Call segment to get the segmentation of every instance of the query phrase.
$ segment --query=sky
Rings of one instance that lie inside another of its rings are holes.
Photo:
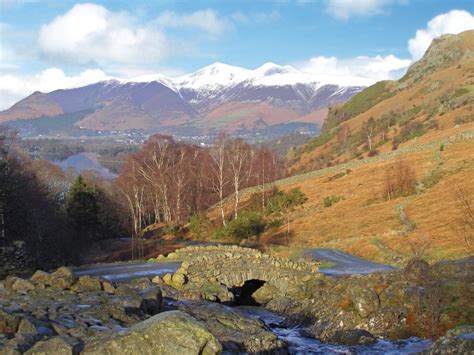
[[[405,73],[409,65],[421,57],[435,37],[445,33],[457,33],[474,28],[474,0],[306,0],[284,1],[216,0],[212,1],[186,0],[125,0],[82,2],[67,0],[0,0],[0,109],[5,109],[36,90],[47,92],[60,88],[76,87],[113,77],[128,79],[143,75],[160,73],[173,78],[217,62],[254,69],[268,62],[293,66],[305,72],[338,78],[345,77],[351,78],[346,85],[369,85],[379,80],[396,79]]]

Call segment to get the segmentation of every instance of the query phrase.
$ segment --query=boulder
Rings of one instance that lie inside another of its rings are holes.
[[[50,275],[51,277],[48,283],[51,287],[59,289],[68,289],[78,280],[71,268],[67,267],[60,267],[54,272]]]
[[[177,287],[179,288],[183,286],[187,282],[187,278],[185,274],[176,272],[178,273],[173,274],[171,281],[172,281],[172,285]]]
[[[101,291],[102,289],[102,285],[99,278],[90,276],[89,275],[85,275],[78,278],[78,284],[82,290],[87,291]]]
[[[359,284],[350,285],[348,290],[349,296],[355,308],[361,317],[368,317],[377,311],[380,303],[378,295],[374,291]]]
[[[29,319],[27,318],[23,318],[19,324],[17,332],[20,333],[29,333],[36,334],[37,332],[37,328],[35,324]]]
[[[5,288],[10,289],[12,289],[13,284],[20,278],[15,276],[9,275],[4,281]]]
[[[147,278],[141,278],[133,280],[133,287],[140,290],[145,289],[149,287],[153,284],[151,280]]]
[[[79,353],[81,347],[81,343],[77,339],[70,336],[65,335],[63,336],[54,337],[48,340],[42,341],[37,342],[32,348],[25,352],[25,355],[46,355],[50,354],[59,355],[75,355]]]
[[[105,292],[109,294],[114,294],[116,289],[114,285],[109,281],[105,279],[102,279],[101,282],[102,288],[104,291]]]
[[[16,332],[20,323],[22,319],[20,316],[13,314],[7,312],[1,309],[0,310],[0,333],[11,334]]]
[[[49,284],[51,279],[51,275],[48,273],[41,270],[37,270],[31,277],[30,280],[36,284]]]
[[[153,282],[151,283],[158,284],[162,283],[162,280],[159,275],[155,275],[157,276],[153,277],[151,281]]]
[[[141,305],[141,309],[147,314],[154,315],[160,312],[162,304],[162,293],[161,289],[157,286],[151,286],[139,292],[143,300]]]
[[[18,292],[25,293],[27,292],[35,289],[35,286],[31,281],[20,278],[16,278],[11,287],[11,289]]]
[[[116,355],[137,353],[146,354],[218,354],[222,353],[222,347],[216,337],[207,330],[205,326],[190,316],[178,311],[170,311],[161,313],[133,326],[126,332],[120,335],[107,338],[101,337],[86,343],[84,350],[81,354],[108,355]]]
[[[32,347],[39,338],[37,335],[26,333],[17,333],[14,337],[6,342],[4,347],[2,350],[2,355],[21,354],[25,352]]]
[[[115,290],[115,294],[118,295],[134,296],[138,294],[136,290],[127,285],[119,285]]]
[[[329,343],[333,343],[346,345],[350,346],[361,345],[369,345],[375,343],[377,340],[372,334],[367,331],[359,329],[352,330],[346,330],[336,331],[334,335],[328,340]]]
[[[450,354],[474,354],[474,326],[460,326],[449,331],[442,337],[438,339],[430,350],[423,352],[423,354],[435,355]]]
[[[231,353],[266,353],[277,354],[281,352],[286,353],[287,346],[275,334],[268,330],[262,321],[250,318],[230,307],[215,303],[186,301],[179,304],[179,309],[189,314],[195,318],[205,323],[210,332],[215,335],[224,347],[225,351]]]
[[[168,285],[171,285],[172,283],[172,274],[168,273],[163,276],[163,282]]]

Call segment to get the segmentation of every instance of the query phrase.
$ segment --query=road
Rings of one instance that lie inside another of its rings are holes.
[[[153,277],[157,275],[162,276],[167,273],[174,273],[179,267],[181,262],[161,262],[157,263],[127,263],[97,264],[87,265],[75,268],[74,272],[79,276],[85,275],[100,276],[112,281],[121,282],[126,282],[139,277]],[[330,276],[341,276],[353,274],[366,274],[378,271],[390,271],[395,269],[393,266],[385,265],[372,262],[341,251],[336,249],[329,249],[315,248],[315,249],[306,249],[305,254],[310,256],[315,260],[332,262],[335,265],[327,267],[321,267],[319,271]]]
[[[162,276],[167,273],[174,273],[179,267],[181,263],[179,262],[161,262],[159,263],[125,263],[103,264],[97,264],[87,265],[75,268],[74,271],[78,276],[86,275],[103,277],[111,281],[120,282],[126,282],[136,278],[145,277],[150,278],[158,275]]]
[[[353,274],[367,274],[379,271],[390,271],[395,269],[395,267],[387,265],[375,263],[336,249],[330,249],[316,248],[314,249],[307,249],[305,252],[306,255],[310,255],[313,259],[321,261],[326,261],[334,263],[335,265],[327,267],[321,267],[318,271],[330,276],[341,276]]]

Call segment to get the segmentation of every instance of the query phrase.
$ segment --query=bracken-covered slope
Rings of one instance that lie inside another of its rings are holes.
[[[166,133],[205,134],[220,130],[245,133],[268,130],[274,127],[276,131],[285,131],[282,126],[287,125],[288,130],[295,128],[317,130],[326,116],[328,105],[344,102],[363,88],[359,86],[344,86],[322,81],[320,78],[299,71],[292,67],[268,63],[254,70],[250,70],[219,63],[215,63],[194,73],[171,80],[161,75],[144,76],[130,81],[118,80],[110,80],[78,88],[63,90],[57,90],[47,94],[35,93],[16,104],[11,108],[0,113],[0,123],[22,120],[27,120],[27,124],[38,118],[53,117],[87,111],[88,115],[75,122],[75,126],[83,129],[104,131],[138,129],[159,131]]]
[[[334,109],[322,137],[307,144],[294,152],[293,171],[307,171],[276,182],[277,187],[286,190],[299,186],[308,199],[304,207],[293,212],[291,218],[291,235],[286,238],[286,225],[277,230],[269,229],[259,240],[265,244],[289,242],[290,248],[307,248],[311,247],[336,248],[373,260],[400,265],[415,254],[431,261],[463,257],[474,254],[474,114],[473,110],[474,88],[474,30],[454,36],[450,35],[435,40],[423,59],[412,66],[405,77],[399,81],[379,83],[363,91],[345,104]],[[373,149],[378,152],[369,155],[365,136],[360,133],[369,118],[374,117]],[[402,193],[389,195],[387,188],[406,179],[411,187]],[[258,191],[258,187],[244,192],[243,205],[251,193]]]
[[[291,171],[307,171],[332,165],[353,159],[389,151],[418,138],[429,132],[446,130],[455,126],[466,124],[474,120],[473,104],[474,100],[474,31],[467,31],[457,35],[444,35],[434,40],[423,58],[411,66],[405,76],[397,81],[382,81],[364,90],[342,105],[331,108],[321,135],[304,146],[290,153],[293,160]]]

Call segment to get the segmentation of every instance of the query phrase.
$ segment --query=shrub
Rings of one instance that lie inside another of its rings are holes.
[[[238,240],[247,239],[253,236],[258,236],[265,231],[265,224],[261,214],[256,212],[248,212],[243,214],[242,214],[236,219],[231,221],[227,224],[225,228],[227,231],[228,236]]]
[[[181,226],[177,225],[166,225],[163,230],[165,235],[174,235],[178,233],[181,229]]]
[[[199,238],[206,238],[209,234],[212,227],[209,219],[205,214],[201,213],[192,216],[190,220],[189,229],[193,234],[194,235]]]
[[[214,231],[213,236],[214,239],[224,240],[228,240],[230,239],[238,241],[250,238],[250,237],[257,236],[257,237],[265,231],[266,224],[261,213],[253,211],[242,211],[237,219],[229,221],[225,226],[221,227]]]
[[[330,196],[325,197],[323,201],[324,207],[328,208],[335,204],[336,203],[343,199],[343,196],[332,195]]]
[[[378,150],[374,149],[370,150],[368,153],[368,157],[378,156],[377,155],[379,154]]]
[[[414,172],[409,165],[405,162],[400,160],[390,166],[386,169],[385,178],[385,195],[388,200],[398,197],[403,196],[408,196],[416,192],[416,178]]]
[[[425,128],[423,124],[419,122],[410,122],[404,126],[395,140],[396,140],[398,144],[420,136],[424,134],[425,130]]]
[[[294,188],[287,192],[286,192],[275,189],[269,197],[266,209],[267,214],[277,213],[279,214],[284,212],[289,209],[302,205],[307,199],[304,193],[298,188]]]

